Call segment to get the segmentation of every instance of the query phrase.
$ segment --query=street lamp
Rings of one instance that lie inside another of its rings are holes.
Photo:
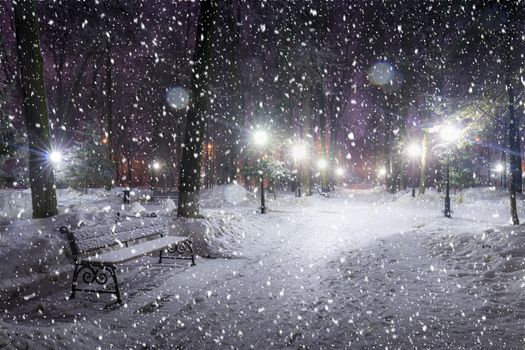
[[[411,159],[412,169],[411,181],[412,183],[412,197],[416,198],[415,197],[416,190],[415,171],[415,167],[416,159],[421,156],[422,151],[420,145],[414,143],[408,146],[407,151],[408,154]]]
[[[440,136],[444,143],[448,145],[457,140],[462,134],[462,130],[452,125],[443,125],[440,130]],[[452,213],[451,209],[450,196],[450,152],[447,152],[446,177],[446,193],[444,206],[444,210],[443,212],[445,217],[450,218]]]
[[[502,189],[504,188],[503,183],[503,181],[504,167],[502,163],[498,163],[497,165],[496,163],[495,170],[496,172],[500,173],[500,184]]]
[[[328,162],[324,159],[319,159],[317,163],[318,168],[321,170],[325,170],[328,166]]]
[[[160,171],[161,165],[158,161],[154,161],[151,165],[151,167],[153,170],[153,176],[151,180],[151,183],[152,191],[155,186],[159,187],[158,173],[159,169]]]
[[[298,143],[300,144],[295,144],[292,148],[292,156],[294,160],[294,163],[297,168],[297,172],[296,177],[297,177],[296,184],[296,189],[295,196],[297,197],[301,197],[301,183],[300,178],[301,176],[300,171],[300,167],[298,163],[302,161],[306,158],[307,153],[305,145],[302,143]]]
[[[259,162],[263,161],[262,160],[262,154],[263,150],[267,143],[269,139],[268,133],[264,130],[258,130],[253,133],[253,141],[256,146],[260,149],[260,155]],[[265,214],[267,209],[265,205],[264,184],[264,175],[262,169],[259,172],[260,177],[261,207],[260,205],[261,214]]]
[[[62,159],[62,154],[60,151],[54,150],[50,152],[49,151],[48,158],[53,164],[57,164],[61,163]]]

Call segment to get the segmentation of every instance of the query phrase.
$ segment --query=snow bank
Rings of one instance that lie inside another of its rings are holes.
[[[31,213],[32,209],[31,204],[31,195],[30,191],[22,190],[14,190],[4,189],[0,191],[0,219],[13,218],[26,218],[31,217]]]
[[[169,198],[162,200],[160,204],[161,207],[163,212],[166,213],[170,213],[176,210],[177,208],[177,206],[173,200]]]
[[[215,208],[229,207],[243,204],[255,198],[254,194],[248,191],[240,185],[236,184],[230,184],[226,185],[221,185],[201,191],[200,198],[200,204],[202,207]]]
[[[479,293],[490,299],[494,292],[502,298],[508,297],[511,304],[520,300],[520,296],[525,286],[525,225],[517,227],[506,227],[487,230],[480,233],[443,234],[431,239],[429,245],[435,255],[439,255],[444,259],[452,262],[455,266],[454,274],[464,277],[464,283],[467,289],[474,293]]]
[[[221,211],[217,212],[207,212],[204,219],[195,219],[173,218],[169,229],[170,235],[181,236],[189,236],[192,240],[196,254],[207,257],[237,257],[242,256],[241,250],[245,245],[250,243],[254,233],[260,232],[261,228],[258,220],[252,212],[237,212],[227,213]]]

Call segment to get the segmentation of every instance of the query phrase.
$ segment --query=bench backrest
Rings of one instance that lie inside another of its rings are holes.
[[[60,228],[61,232],[67,234],[68,239],[74,258],[79,255],[91,252],[100,249],[105,248],[119,244],[125,244],[128,242],[157,235],[163,236],[166,232],[166,226],[162,219],[156,218],[144,218],[139,220],[119,222],[113,225],[99,225],[89,228],[85,228],[75,231],[71,231],[65,227]]]

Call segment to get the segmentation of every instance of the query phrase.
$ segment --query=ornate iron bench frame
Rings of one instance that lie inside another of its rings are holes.
[[[124,244],[125,248],[130,247],[129,243],[137,243],[137,241],[158,236],[160,238],[165,237],[163,232],[153,230],[143,235],[128,240],[118,241],[99,247],[84,249],[79,249],[75,232],[70,230],[65,226],[61,226],[60,232],[66,235],[72,254],[75,268],[73,273],[70,299],[74,299],[77,292],[115,294],[118,304],[122,304],[122,300],[117,275],[117,270],[116,263],[108,263],[97,261],[90,261],[89,258],[94,253]],[[151,253],[158,251],[159,255],[158,264],[162,263],[163,259],[180,259],[191,260],[191,265],[195,266],[195,257],[191,239],[185,239],[171,245],[165,246],[160,249],[153,249],[144,253],[125,260],[126,261],[133,260]],[[78,288],[78,279],[80,275],[84,283],[90,286],[95,283],[103,287],[103,289],[89,288]],[[114,289],[107,289],[106,286],[110,278],[113,281]],[[99,228],[105,228],[109,232],[104,236],[109,236],[110,229],[109,225],[104,225]],[[115,248],[107,250],[110,252],[120,250]],[[169,254],[177,254],[176,256],[170,255],[164,255],[164,250]],[[189,252],[190,256],[185,258],[184,255]]]

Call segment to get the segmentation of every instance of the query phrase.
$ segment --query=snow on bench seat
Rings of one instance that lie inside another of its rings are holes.
[[[149,253],[172,247],[183,241],[187,240],[187,237],[170,236],[168,237],[164,237],[133,245],[133,246],[121,248],[100,254],[83,258],[82,261],[90,261],[88,262],[104,265],[111,265],[131,260],[145,255]]]

